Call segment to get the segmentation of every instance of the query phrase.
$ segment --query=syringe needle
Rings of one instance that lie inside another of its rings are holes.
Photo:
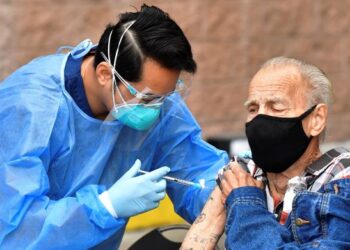
[[[163,178],[169,181],[175,182],[180,184],[190,186],[194,186],[199,188],[203,188],[201,184],[185,180],[173,177],[167,176],[163,176]],[[150,172],[148,172],[143,170],[138,170],[138,172],[145,174]]]

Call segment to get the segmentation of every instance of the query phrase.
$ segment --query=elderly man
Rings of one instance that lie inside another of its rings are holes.
[[[253,78],[249,86],[248,100],[245,104],[248,110],[246,133],[252,153],[252,160],[247,163],[247,172],[236,162],[229,163],[220,178],[221,193],[217,188],[192,227],[183,244],[183,249],[200,246],[204,249],[212,249],[223,230],[226,219],[226,249],[273,249],[280,248],[297,249],[301,248],[350,249],[350,239],[347,234],[350,230],[350,153],[344,149],[334,149],[322,155],[319,146],[325,129],[329,105],[331,101],[332,91],[331,83],[319,68],[291,58],[279,57],[267,61]],[[220,201],[226,203],[226,210]]]

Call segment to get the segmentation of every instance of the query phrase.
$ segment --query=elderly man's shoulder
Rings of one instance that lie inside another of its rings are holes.
[[[344,147],[340,147],[327,152],[328,153],[337,152],[337,155],[334,155],[333,161],[334,167],[335,165],[338,169],[335,174],[333,179],[331,180],[346,179],[350,179],[350,150]]]
[[[344,179],[349,179],[350,181],[350,164],[348,165],[343,167],[345,168],[337,174],[332,180],[333,182],[333,180]]]
[[[326,192],[327,193],[332,193],[340,195],[345,195],[347,198],[350,194],[350,151],[345,148],[337,148],[327,152],[326,154],[331,155],[332,153],[336,153],[331,161],[328,165],[329,165],[325,172],[319,177],[317,183],[318,181],[320,185],[324,180],[322,187],[318,191],[322,193]],[[315,188],[317,185],[315,182]]]
[[[317,179],[322,179],[324,183],[335,180],[343,178],[350,178],[350,150],[344,147],[337,147],[331,149],[326,152],[308,167],[307,172],[317,176]]]

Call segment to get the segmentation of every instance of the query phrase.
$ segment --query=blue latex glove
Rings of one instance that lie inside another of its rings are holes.
[[[165,197],[166,181],[162,177],[166,175],[170,170],[168,167],[162,167],[146,174],[136,176],[141,166],[141,160],[136,160],[134,164],[108,191],[109,196],[114,209],[118,217],[125,218],[139,214],[155,208],[159,206],[159,202]]]

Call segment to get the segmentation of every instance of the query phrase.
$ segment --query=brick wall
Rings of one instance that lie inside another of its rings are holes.
[[[294,57],[314,63],[324,69],[334,84],[336,101],[331,112],[328,129],[328,141],[341,141],[350,139],[350,87],[349,83],[350,71],[350,16],[348,12],[350,8],[350,0],[295,0],[291,1],[269,0],[180,0],[176,1],[164,0],[145,1],[146,3],[156,5],[167,11],[179,24],[184,30],[192,44],[195,57],[198,63],[199,70],[193,81],[191,96],[187,100],[191,109],[201,125],[204,137],[227,137],[244,135],[245,110],[242,105],[246,97],[246,86],[262,62],[271,57],[281,55]],[[88,37],[96,43],[107,22],[115,22],[118,13],[133,10],[133,6],[138,8],[143,1],[109,0],[0,0],[0,28],[1,32],[0,49],[0,79],[33,57],[48,53],[53,53],[57,47],[68,44],[73,45]]]

